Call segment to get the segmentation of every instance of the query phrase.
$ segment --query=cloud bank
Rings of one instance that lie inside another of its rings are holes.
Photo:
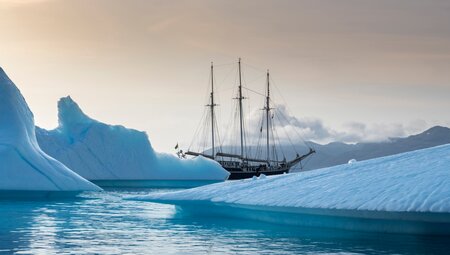
[[[274,128],[274,132],[279,138],[281,142],[289,142],[289,138],[295,140],[296,136],[306,141],[311,141],[323,144],[333,142],[355,143],[364,142],[378,142],[387,141],[391,138],[396,137],[405,137],[422,131],[428,127],[426,121],[422,120],[413,121],[407,124],[393,123],[377,123],[367,124],[355,121],[351,122],[345,122],[339,129],[333,128],[325,124],[320,118],[310,117],[298,118],[292,115],[284,105],[277,105],[272,116]],[[265,122],[261,122],[261,111],[254,111],[251,115],[248,122],[250,126],[256,126],[260,125],[265,126]],[[249,139],[258,139],[260,130],[254,131],[250,130]]]

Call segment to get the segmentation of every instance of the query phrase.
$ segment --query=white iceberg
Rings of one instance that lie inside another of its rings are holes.
[[[145,186],[160,185],[151,181],[215,181],[225,181],[228,177],[229,173],[216,162],[202,157],[197,157],[193,159],[180,159],[173,155],[154,152],[146,133],[116,125],[108,125],[95,120],[85,115],[76,102],[69,97],[64,97],[58,103],[58,111],[59,125],[55,130],[36,129],[37,139],[42,149],[47,153],[60,161],[85,178],[105,186]],[[166,185],[174,185],[173,182]]]
[[[175,204],[188,213],[211,214],[233,217],[241,217],[295,225],[323,227],[368,231],[425,234],[450,234],[450,144],[364,161],[311,171],[264,178],[225,182],[177,192],[154,194],[133,199]]]
[[[348,164],[353,164],[357,162],[357,160],[356,159],[352,159],[348,161]]]
[[[82,191],[97,191],[101,189],[78,175],[72,171],[60,162],[45,154],[40,148],[36,140],[34,118],[25,100],[18,89],[0,67],[0,196],[9,198],[15,196],[36,196],[41,195],[47,192],[63,192],[72,194]]]

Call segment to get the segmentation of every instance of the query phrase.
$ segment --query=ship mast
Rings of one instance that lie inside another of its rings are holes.
[[[270,147],[270,143],[269,130],[270,126],[269,122],[270,116],[269,118],[270,112],[270,87],[269,70],[267,70],[267,88],[266,105],[264,109],[266,112],[266,139],[267,145],[266,143],[267,149],[267,163],[270,164],[270,151],[269,153]]]
[[[213,62],[211,62],[211,87],[210,100],[210,104],[206,106],[208,106],[210,107],[211,115],[211,126],[212,144],[212,153],[211,155],[213,159],[215,156],[215,123],[214,108],[216,105],[214,101],[214,85],[213,66]]]
[[[240,137],[241,153],[241,157],[243,160],[244,156],[244,151],[243,126],[243,112],[242,101],[244,98],[242,95],[242,86],[241,67],[241,59],[240,57],[238,62],[239,74],[239,94],[238,98],[239,102],[239,108],[240,126]]]

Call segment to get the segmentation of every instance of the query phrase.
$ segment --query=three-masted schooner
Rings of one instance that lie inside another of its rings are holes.
[[[265,122],[266,158],[249,157],[246,153],[244,138],[245,131],[244,126],[243,98],[245,99],[242,92],[243,87],[242,84],[241,59],[238,60],[238,94],[236,98],[238,101],[238,106],[240,141],[240,149],[238,154],[224,152],[217,147],[215,143],[216,131],[215,108],[217,106],[214,95],[214,67],[211,62],[211,85],[210,100],[207,106],[209,108],[211,121],[208,125],[211,125],[211,148],[207,151],[193,151],[189,150],[185,152],[185,155],[198,156],[203,156],[214,160],[221,164],[223,168],[230,172],[229,180],[249,178],[262,174],[267,175],[274,175],[288,173],[293,166],[315,153],[315,150],[310,147],[308,152],[303,155],[296,154],[294,158],[287,160],[284,158],[280,161],[277,156],[271,158],[270,149],[270,143],[271,139],[269,130],[271,129],[271,111],[270,86],[270,82],[269,71],[267,71],[267,79],[265,100],[265,104],[263,108],[265,115]],[[259,129],[262,133],[263,128]]]

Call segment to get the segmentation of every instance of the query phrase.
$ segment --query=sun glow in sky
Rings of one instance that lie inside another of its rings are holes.
[[[435,125],[450,125],[450,2],[409,0],[381,1],[352,0],[332,1],[139,1],[98,0],[90,1],[27,0],[18,1],[0,0],[0,64],[21,90],[34,113],[37,125],[47,128],[57,127],[56,101],[61,97],[70,95],[90,117],[107,123],[118,124],[148,132],[153,145],[159,150],[171,151],[177,140],[182,146],[190,143],[206,102],[210,61],[217,63],[218,89],[222,108],[226,108],[228,99],[232,97],[233,78],[225,79],[231,63],[242,57],[250,76],[252,65],[260,68],[262,73],[254,72],[255,81],[247,86],[263,91],[264,79],[259,79],[265,69],[269,68],[278,88],[289,106],[290,114],[300,121],[306,139],[326,142],[337,139],[349,142],[382,140],[390,136],[405,136]],[[226,125],[228,114],[224,114],[221,124]]]

